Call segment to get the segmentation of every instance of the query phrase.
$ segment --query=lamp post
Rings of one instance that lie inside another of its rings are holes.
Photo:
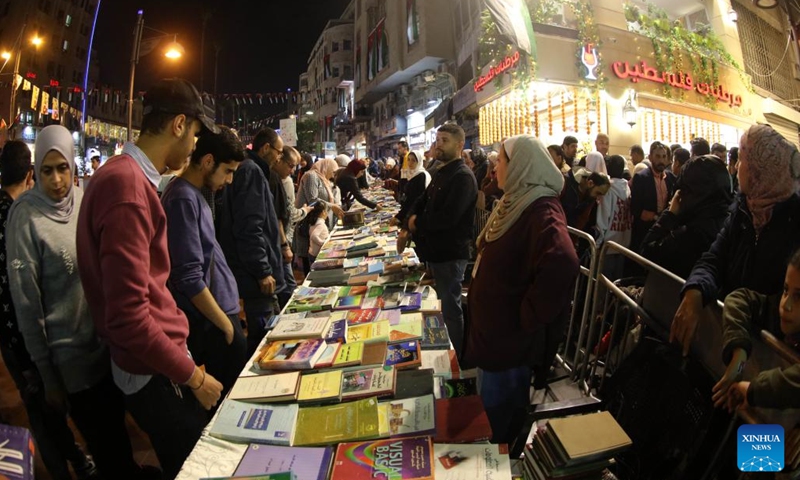
[[[2,57],[6,62],[14,55],[14,68],[12,76],[9,116],[9,125],[13,124],[16,100],[17,80],[19,74],[20,62],[24,33],[26,28],[26,24],[23,25],[13,47],[13,52],[3,52]],[[38,48],[42,43],[42,38],[35,36],[31,39],[31,43]]]
[[[132,142],[132,129],[134,94],[134,86],[135,70],[140,57],[151,52],[163,38],[172,36],[173,40],[165,52],[165,57],[172,59],[178,59],[185,53],[184,49],[177,41],[177,35],[168,33],[149,27],[145,27],[143,19],[143,10],[138,10],[137,15],[137,22],[133,33],[134,37],[130,71],[128,105],[127,130],[127,140]],[[154,31],[163,35],[147,39],[148,42],[146,51],[142,54],[142,35],[144,27]]]

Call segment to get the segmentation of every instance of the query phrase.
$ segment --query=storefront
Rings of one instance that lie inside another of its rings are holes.
[[[548,144],[561,145],[565,136],[575,136],[579,141],[579,155],[593,150],[595,136],[601,132],[609,134],[612,153],[627,155],[631,145],[640,144],[646,151],[654,140],[687,147],[694,137],[703,137],[711,143],[719,142],[729,147],[737,145],[743,132],[756,122],[768,122],[789,140],[797,144],[800,113],[749,91],[740,72],[723,65],[718,66],[715,82],[703,81],[685,70],[659,71],[652,59],[652,51],[636,44],[633,34],[616,32],[620,38],[602,51],[603,63],[593,65],[591,72],[575,65],[576,52],[585,50],[574,40],[552,37],[537,37],[539,60],[535,79],[525,82],[512,75],[518,61],[516,52],[487,66],[474,84],[479,110],[480,145],[492,146],[506,137],[523,133],[536,136]],[[591,47],[594,56],[599,55],[595,48]]]

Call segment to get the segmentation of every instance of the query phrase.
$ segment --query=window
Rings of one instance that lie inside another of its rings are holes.
[[[66,52],[67,51],[69,47],[69,43],[68,40],[64,40],[62,46],[62,51]]]
[[[57,13],[56,18],[59,22],[60,21],[64,18],[65,13],[64,10],[60,10]]]
[[[352,80],[353,78],[353,70],[352,66],[348,65],[344,65],[344,79],[347,80]]]
[[[743,63],[746,73],[752,77],[753,84],[765,89],[777,96],[784,99],[792,99],[796,97],[795,82],[792,71],[794,67],[791,61],[784,60],[785,48],[787,43],[786,32],[775,28],[739,2],[735,0],[732,5],[737,14],[738,28],[743,57]]]
[[[47,64],[46,71],[48,76],[51,77],[55,76],[55,62],[53,61],[48,61]]]
[[[72,23],[72,16],[68,14],[67,14],[65,18],[65,25],[66,27],[70,27]]]
[[[337,66],[332,68],[332,75],[334,78],[338,78],[340,74],[340,68]]]
[[[331,47],[332,52],[335,52],[339,51],[339,43],[337,42],[332,42]]]
[[[348,40],[344,40],[343,43],[343,49],[344,51],[348,51],[352,50],[352,41]]]
[[[56,74],[56,79],[59,81],[63,81],[63,77],[65,76],[65,69],[64,65],[59,64],[57,67]]]

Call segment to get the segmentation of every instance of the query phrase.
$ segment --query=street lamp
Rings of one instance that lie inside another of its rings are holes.
[[[131,64],[129,84],[128,109],[127,128],[127,140],[132,142],[132,130],[135,69],[140,57],[149,54],[165,37],[172,37],[172,41],[168,46],[164,53],[165,57],[174,60],[182,57],[185,52],[184,47],[177,42],[177,35],[168,33],[149,27],[145,27],[143,18],[143,10],[138,10],[137,15],[137,22],[134,32],[134,39],[131,60]],[[161,34],[160,36],[153,37],[146,39],[147,43],[143,50],[142,45],[142,35],[144,27]]]
[[[15,116],[15,107],[17,86],[17,80],[19,73],[20,60],[22,48],[22,41],[24,33],[27,24],[23,24],[14,46],[14,69],[12,77],[9,118],[9,124],[13,124]],[[44,42],[37,34],[31,39],[31,43],[37,48]],[[7,61],[12,57],[11,52],[3,52],[2,57]]]

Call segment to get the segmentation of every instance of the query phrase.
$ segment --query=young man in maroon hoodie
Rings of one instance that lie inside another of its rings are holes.
[[[166,79],[155,84],[145,95],[141,135],[138,142],[125,144],[122,154],[108,160],[102,169],[97,171],[85,193],[80,212],[77,236],[79,270],[97,332],[109,346],[115,383],[125,395],[127,408],[141,428],[149,435],[166,478],[174,479],[208,421],[206,411],[219,401],[222,386],[217,380],[196,366],[186,346],[189,330],[187,318],[177,306],[166,284],[170,271],[166,217],[157,193],[161,172],[180,168],[193,150],[195,137],[209,131],[219,134],[219,129],[207,115],[200,95],[192,84],[182,79]]]

